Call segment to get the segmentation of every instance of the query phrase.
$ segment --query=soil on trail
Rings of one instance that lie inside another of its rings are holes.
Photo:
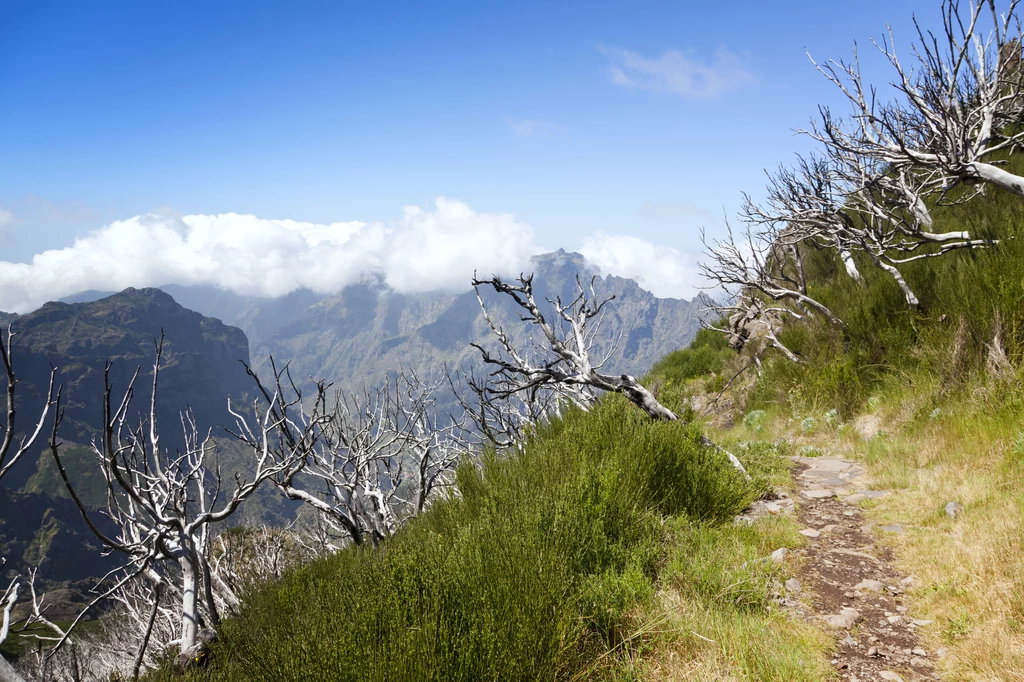
[[[786,603],[805,617],[822,623],[836,633],[836,645],[833,662],[839,678],[850,682],[938,680],[933,661],[935,653],[924,649],[918,640],[917,629],[931,625],[930,621],[914,619],[903,602],[903,590],[913,583],[913,578],[900,575],[893,566],[891,552],[876,540],[882,533],[902,534],[904,529],[897,525],[876,527],[865,520],[857,502],[883,496],[890,493],[865,489],[865,472],[858,463],[834,457],[797,457],[795,475],[798,488],[796,516],[809,542],[796,552],[795,578],[786,582]]]

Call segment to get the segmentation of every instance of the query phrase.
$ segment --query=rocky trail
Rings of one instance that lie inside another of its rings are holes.
[[[939,680],[934,665],[935,652],[926,650],[919,641],[918,630],[931,625],[930,621],[915,619],[903,601],[904,590],[913,583],[913,578],[900,575],[892,564],[892,552],[877,539],[885,533],[900,534],[906,531],[900,525],[876,526],[866,521],[858,505],[861,500],[880,497],[891,493],[866,489],[866,473],[858,463],[835,457],[796,457],[795,479],[798,487],[795,515],[808,541],[805,546],[793,552],[793,569],[796,577],[785,582],[785,604],[803,617],[822,622],[836,634],[836,646],[832,662],[840,679],[851,682]],[[790,511],[793,507],[787,500],[768,504],[773,513]]]

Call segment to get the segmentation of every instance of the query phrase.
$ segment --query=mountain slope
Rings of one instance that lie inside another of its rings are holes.
[[[243,331],[179,306],[170,295],[156,289],[127,290],[93,301],[77,303],[50,302],[31,314],[7,316],[16,334],[11,345],[17,377],[18,431],[28,430],[43,403],[51,366],[58,367],[57,380],[63,387],[62,399],[66,409],[60,433],[69,474],[86,504],[103,504],[105,484],[88,445],[97,436],[103,413],[103,377],[105,364],[110,360],[115,402],[119,400],[133,373],[139,368],[131,421],[148,408],[155,339],[166,332],[157,411],[163,446],[173,451],[182,441],[179,412],[191,407],[200,426],[221,433],[219,426],[228,423],[227,395],[241,396],[251,387],[240,361],[249,361],[248,344]],[[41,442],[4,479],[0,502],[9,511],[0,516],[0,543],[10,568],[23,572],[30,566],[41,565],[41,577],[48,581],[76,579],[96,574],[103,565],[93,538],[69,500],[59,499],[67,494],[47,450]],[[221,447],[223,463],[228,472],[246,467],[245,459],[228,444]],[[281,506],[275,496],[269,503]]]
[[[243,328],[250,340],[254,364],[265,372],[268,355],[290,363],[294,376],[322,378],[352,388],[374,383],[403,366],[426,376],[434,376],[445,366],[465,369],[479,363],[479,354],[469,343],[493,344],[492,338],[472,289],[459,293],[433,292],[410,294],[395,292],[382,282],[372,281],[349,286],[336,295],[322,296],[304,290],[275,300],[242,297],[208,287],[164,287],[181,303]],[[580,255],[560,250],[534,258],[535,286],[538,300],[560,296],[564,302],[575,298],[577,274],[587,286],[592,276],[599,297],[616,296],[607,309],[603,337],[596,343],[599,354],[612,350],[607,367],[612,371],[641,375],[662,355],[688,344],[698,329],[703,300],[689,301],[657,298],[629,279],[602,275]],[[495,319],[520,343],[527,329],[508,302],[482,291]]]
[[[226,398],[229,394],[239,395],[249,389],[249,382],[239,361],[249,361],[247,338],[242,331],[184,308],[159,289],[130,289],[94,302],[72,304],[52,302],[31,313],[12,318],[17,335],[13,343],[15,367],[21,381],[18,392],[23,421],[44,398],[51,364],[58,368],[57,381],[63,385],[66,410],[61,436],[77,443],[90,443],[102,414],[104,363],[112,362],[110,374],[115,390],[123,391],[135,370],[141,367],[137,393],[139,409],[143,409],[153,362],[155,339],[166,333],[157,417],[168,427],[178,423],[178,411],[191,407],[201,424],[214,426],[227,423]],[[4,482],[18,488],[35,467],[35,462],[24,462]],[[175,434],[167,444],[173,446]]]

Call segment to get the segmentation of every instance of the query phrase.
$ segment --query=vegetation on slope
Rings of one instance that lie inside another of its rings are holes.
[[[674,669],[679,655],[709,673],[732,668],[737,679],[820,680],[822,643],[810,631],[770,610],[776,567],[764,557],[779,546],[798,542],[794,529],[779,519],[739,528],[732,520],[760,492],[783,476],[778,451],[749,447],[745,459],[756,480],[747,483],[718,451],[701,446],[698,427],[650,420],[618,396],[609,396],[590,413],[575,411],[544,427],[515,454],[487,457],[480,467],[468,462],[459,471],[459,497],[440,501],[379,548],[352,548],[289,573],[281,582],[253,589],[240,617],[225,622],[207,668],[188,673],[192,679],[265,680],[408,680],[629,679]],[[682,395],[667,376],[687,362],[685,354],[664,361],[660,370],[661,397],[678,407]]]
[[[812,252],[806,260],[809,292],[845,322],[843,329],[818,318],[785,327],[778,337],[801,358],[796,364],[778,355],[766,355],[759,377],[732,389],[722,404],[733,403],[732,425],[713,437],[725,439],[769,439],[787,443],[794,452],[840,454],[864,461],[875,480],[875,488],[899,491],[880,500],[861,502],[879,523],[900,523],[907,531],[890,539],[904,572],[915,577],[910,596],[914,617],[935,622],[921,631],[932,651],[944,651],[937,664],[948,680],[1024,679],[1024,448],[1024,391],[1020,390],[1024,360],[1024,241],[1019,237],[1024,220],[1024,203],[1009,193],[993,190],[964,204],[933,208],[937,231],[962,230],[1003,240],[998,246],[905,265],[904,275],[922,301],[918,310],[909,309],[894,281],[866,261],[859,264],[866,283],[858,284],[848,277],[834,253]],[[715,391],[749,360],[724,350],[701,361],[703,368],[720,373],[690,383],[691,392]],[[1017,174],[1024,169],[1024,158],[1011,157],[1006,169]]]

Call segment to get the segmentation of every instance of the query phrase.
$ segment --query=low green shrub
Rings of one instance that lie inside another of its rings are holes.
[[[252,590],[239,617],[225,621],[208,669],[189,674],[195,680],[528,680],[569,678],[618,645],[627,629],[626,613],[652,599],[665,540],[663,519],[679,517],[708,528],[739,513],[753,498],[756,487],[742,479],[717,450],[701,446],[699,428],[679,422],[654,422],[618,396],[610,396],[588,414],[572,410],[561,420],[541,428],[520,453],[506,457],[487,456],[481,467],[468,463],[458,471],[459,496],[441,501],[378,548],[351,548],[288,574],[282,581]],[[166,679],[165,670],[151,679]]]

